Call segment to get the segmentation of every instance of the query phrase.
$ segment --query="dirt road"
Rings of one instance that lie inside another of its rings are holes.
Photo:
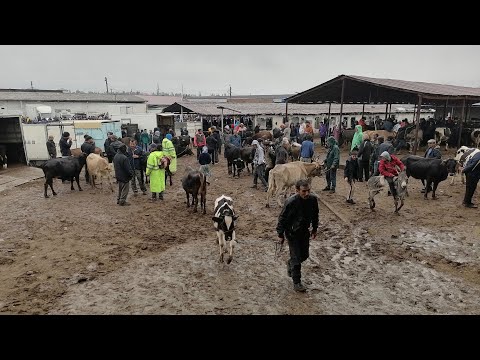
[[[164,202],[150,203],[147,196],[130,197],[131,207],[115,206],[116,196],[105,189],[93,190],[82,180],[83,192],[70,192],[70,185],[55,181],[56,197],[43,198],[43,180],[37,180],[0,193],[2,220],[0,226],[0,312],[8,314],[377,314],[480,314],[480,260],[479,255],[480,219],[478,210],[461,207],[464,186],[459,182],[452,187],[445,181],[439,185],[437,201],[423,200],[420,181],[412,179],[409,184],[410,195],[399,216],[393,214],[393,200],[384,193],[377,196],[377,212],[371,213],[368,207],[366,185],[359,182],[355,205],[345,204],[346,186],[339,171],[337,193],[328,195],[320,190],[325,186],[324,178],[315,178],[312,188],[319,194],[321,216],[319,237],[311,243],[311,256],[301,269],[308,291],[304,294],[295,293],[286,272],[287,246],[279,259],[274,259],[275,226],[280,209],[273,202],[270,209],[265,208],[266,193],[250,188],[253,178],[245,174],[238,180],[227,176],[225,158],[213,167],[214,179],[207,191],[207,215],[193,214],[186,208],[184,191],[180,187],[180,178],[185,166],[196,164],[193,156],[179,159],[179,172],[175,175],[173,188],[167,187]],[[218,263],[218,247],[211,219],[214,199],[221,194],[233,196],[239,217],[237,234],[239,242],[231,265]],[[336,216],[325,206],[324,201],[341,217]],[[342,152],[341,163],[345,162],[346,154]]]

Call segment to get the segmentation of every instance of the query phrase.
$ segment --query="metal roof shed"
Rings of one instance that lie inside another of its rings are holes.
[[[388,105],[394,103],[401,103],[418,104],[418,110],[423,105],[435,105],[444,104],[446,109],[447,103],[462,103],[462,114],[460,124],[460,133],[465,117],[465,107],[480,101],[480,88],[465,87],[459,86],[390,79],[382,79],[351,75],[340,75],[335,78],[317,86],[289,97],[285,101],[288,110],[288,103],[309,103],[336,102],[341,104],[340,117],[342,117],[343,103],[385,103],[388,111]],[[418,134],[420,112],[417,110],[416,121],[416,134]],[[416,154],[417,146],[417,141],[413,152]],[[459,136],[458,147],[461,139]]]

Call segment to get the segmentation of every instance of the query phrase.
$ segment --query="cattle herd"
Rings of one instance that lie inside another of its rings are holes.
[[[322,162],[317,155],[311,163],[298,161],[299,143],[289,144],[290,161],[285,164],[275,164],[276,147],[281,146],[281,137],[273,138],[271,132],[266,134],[257,134],[243,139],[241,148],[231,144],[226,137],[224,147],[224,156],[227,161],[228,175],[238,178],[246,166],[248,174],[254,171],[255,146],[250,145],[253,139],[258,139],[265,151],[266,165],[266,176],[268,180],[268,187],[266,197],[266,207],[270,207],[271,198],[275,197],[280,208],[297,181],[306,178],[310,183],[313,178],[322,175]],[[403,207],[405,198],[408,194],[407,187],[409,177],[422,180],[425,186],[424,198],[428,200],[428,194],[432,191],[432,199],[436,199],[436,191],[439,183],[450,177],[452,185],[459,170],[480,149],[463,146],[458,150],[454,159],[429,159],[411,154],[400,159],[406,168],[394,179],[398,197],[394,197],[396,214]],[[78,190],[82,191],[79,181],[80,172],[85,164],[90,175],[91,186],[95,189],[97,181],[102,185],[104,178],[108,181],[110,189],[113,193],[112,178],[112,164],[99,154],[86,154],[73,151],[75,156],[51,159],[45,162],[41,167],[45,175],[44,196],[48,198],[47,190],[49,185],[53,195],[57,195],[53,188],[53,177],[71,181],[71,190],[75,190],[72,182],[77,181]],[[229,253],[226,261],[229,265],[233,258],[233,251],[236,243],[235,222],[239,217],[234,211],[232,198],[222,195],[215,200],[212,219],[220,252],[220,261],[224,262],[224,253]],[[193,207],[193,212],[197,212],[200,196],[200,209],[202,214],[206,214],[207,181],[205,175],[197,169],[188,166],[181,181],[182,187],[186,195],[187,208]],[[382,176],[371,176],[368,182],[368,199],[372,212],[375,206],[374,196],[389,186]],[[178,157],[185,155],[193,155],[190,137],[178,137],[174,142]]]

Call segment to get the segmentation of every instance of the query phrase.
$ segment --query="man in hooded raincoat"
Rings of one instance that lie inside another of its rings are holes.
[[[171,162],[170,163],[169,167],[170,171],[172,174],[176,173],[177,169],[177,161],[175,148],[171,140],[172,136],[169,132],[163,140],[162,143],[163,154],[166,156],[170,157]]]
[[[157,200],[157,193],[159,193],[159,199],[163,201],[163,193],[165,189],[165,169],[160,168],[160,164],[161,160],[164,156],[164,153],[157,147],[152,144],[151,147],[152,149],[150,154],[148,157],[147,162],[146,175],[150,177],[150,190],[152,194],[152,200]]]

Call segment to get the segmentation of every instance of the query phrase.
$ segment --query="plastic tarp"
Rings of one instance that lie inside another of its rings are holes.
[[[53,109],[49,106],[45,106],[43,105],[41,106],[37,106],[36,109],[40,114],[51,114],[52,110]]]
[[[102,127],[102,123],[98,121],[75,121],[74,124],[75,128],[92,129],[98,129]]]

